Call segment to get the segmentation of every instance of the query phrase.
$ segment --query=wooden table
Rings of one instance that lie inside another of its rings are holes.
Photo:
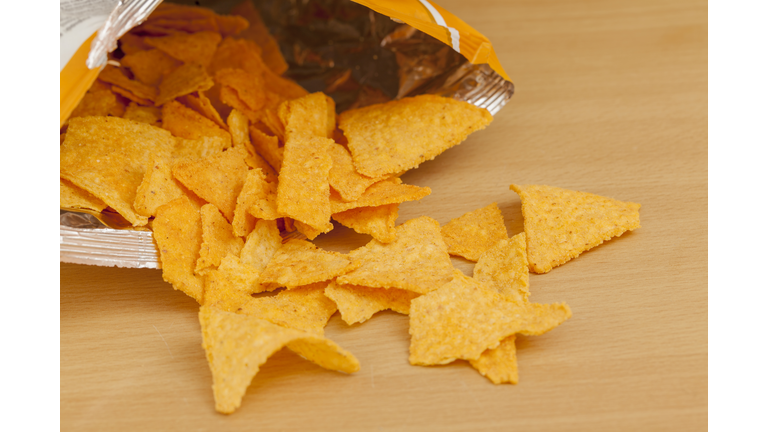
[[[358,431],[591,430],[705,430],[707,422],[707,7],[706,1],[574,1],[440,0],[440,4],[488,36],[516,85],[517,93],[486,130],[403,177],[404,182],[433,188],[433,193],[422,201],[401,205],[399,223],[424,214],[443,222],[495,201],[502,208],[510,236],[522,231],[520,200],[508,187],[511,182],[554,185],[641,203],[641,229],[604,244],[546,275],[531,276],[532,300],[539,302],[565,301],[571,306],[574,318],[542,337],[519,337],[519,385],[494,385],[461,360],[439,368],[408,365],[408,316],[382,312],[366,323],[349,327],[334,315],[325,334],[355,354],[362,364],[360,372],[349,376],[327,371],[283,350],[269,360],[251,384],[241,408],[230,417],[215,413],[210,374],[202,348],[195,302],[163,282],[160,271],[107,268],[61,264],[61,421],[63,430],[353,430]],[[339,227],[318,241],[321,247],[342,251],[367,243],[369,238]],[[454,265],[471,275],[472,263],[455,258]]]

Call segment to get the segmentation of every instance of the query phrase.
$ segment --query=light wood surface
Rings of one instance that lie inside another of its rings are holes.
[[[196,303],[162,281],[161,272],[61,264],[61,422],[63,430],[352,430],[356,431],[583,430],[705,430],[707,423],[707,6],[705,1],[575,1],[438,0],[440,4],[490,37],[518,92],[487,129],[402,178],[407,183],[432,187],[433,193],[422,201],[401,205],[399,223],[424,214],[443,222],[495,201],[503,211],[510,236],[522,231],[520,200],[508,187],[510,183],[549,184],[641,203],[641,229],[611,241],[546,274],[530,277],[533,302],[567,301],[574,317],[545,336],[518,338],[520,384],[495,386],[462,361],[439,367],[417,367],[408,365],[408,317],[385,311],[363,325],[347,326],[335,315],[325,334],[355,354],[362,364],[360,372],[349,376],[327,371],[283,350],[269,360],[251,384],[241,408],[230,417],[215,413],[210,374],[201,345]],[[367,243],[369,238],[339,227],[318,241],[322,247],[342,251]],[[470,275],[473,263],[455,258],[455,265]]]

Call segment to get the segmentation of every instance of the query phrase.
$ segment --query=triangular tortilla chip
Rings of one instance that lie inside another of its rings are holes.
[[[470,364],[482,375],[486,377],[495,384],[507,383],[518,384],[518,369],[515,344],[516,336],[511,335],[501,341],[497,348],[485,350],[477,360],[469,360]]]
[[[412,185],[401,184],[401,180],[398,178],[378,182],[369,187],[357,200],[350,202],[344,202],[342,198],[332,189],[330,196],[331,212],[335,214],[348,210],[361,207],[376,207],[391,204],[397,204],[408,201],[413,201],[418,200],[430,194],[432,190],[428,187],[420,187]]]
[[[183,64],[182,63],[158,49],[145,50],[125,55],[120,61],[121,65],[129,68],[137,80],[146,85],[155,87],[159,85],[164,77]]]
[[[126,90],[133,94],[139,98],[148,100],[154,102],[157,96],[157,91],[154,87],[148,86],[136,80],[131,79],[126,76],[120,68],[108,64],[99,74],[98,79],[104,82],[108,83]]]
[[[205,95],[204,91],[198,91],[178,98],[176,99],[184,105],[196,111],[208,119],[214,122],[217,126],[229,132],[229,128],[213,105],[210,99]]]
[[[205,273],[205,286],[203,298],[203,304],[227,311],[234,312],[245,302],[252,298],[250,294],[264,291],[258,283],[259,273],[253,268],[242,263],[237,256],[231,254],[222,259],[218,268],[212,269]]]
[[[277,184],[268,181],[267,177],[262,174],[252,174],[251,180],[248,184],[248,188],[243,202],[253,203],[247,210],[249,214],[258,219],[275,220],[282,218],[282,216],[277,209]],[[255,172],[255,169],[250,172]]]
[[[453,268],[445,244],[440,236],[439,225],[436,221],[425,216],[407,221],[396,228],[396,238],[392,243],[384,244],[374,239],[365,246],[351,252],[349,256],[354,261],[361,261],[361,267],[337,278],[338,284],[349,284],[380,288],[399,288],[422,294],[438,289],[453,278]]]
[[[520,196],[527,244],[528,259],[531,270],[537,273],[547,273],[553,268],[570,260],[612,238],[640,227],[639,214],[640,204],[619,201],[588,193],[541,185],[509,186]]]
[[[196,263],[195,274],[203,275],[212,269],[219,267],[222,259],[231,254],[238,257],[244,245],[243,240],[233,234],[232,227],[214,205],[207,204],[202,207],[200,212],[202,221],[202,234],[203,242],[200,249],[200,256]]]
[[[478,260],[473,271],[473,277],[503,295],[517,301],[527,301],[530,294],[529,289],[529,269],[526,250],[526,237],[524,232],[507,239],[501,240],[494,246],[483,253]]]
[[[218,32],[204,31],[190,34],[178,34],[161,37],[149,37],[144,39],[145,43],[161,50],[176,59],[188,64],[195,63],[207,67],[211,60],[222,38]]]
[[[213,388],[217,411],[224,413],[231,413],[238,408],[249,384],[258,371],[260,366],[274,353],[286,346],[294,352],[324,368],[349,373],[359,371],[359,363],[353,355],[322,336],[278,326],[257,318],[221,311],[215,308],[203,306],[200,310],[199,316],[203,337],[203,344],[213,377]]]
[[[147,218],[137,213],[133,207],[137,189],[143,180],[145,170],[152,156],[169,156],[174,144],[173,138],[168,131],[142,123],[115,117],[81,117],[70,120],[64,143],[60,147],[60,176],[92,194],[103,201],[136,227],[147,224]]]
[[[411,301],[409,332],[411,336],[410,363],[416,365],[446,364],[458,359],[477,360],[485,350],[498,347],[502,340],[515,333],[540,335],[556,327],[571,316],[571,309],[564,303],[549,304],[545,305],[513,302],[482,283],[466,276],[457,270],[452,281],[436,290]]]
[[[460,143],[473,132],[484,128],[494,119],[488,111],[468,103],[433,95],[421,95],[347,111],[339,116],[339,128],[344,131],[357,171],[369,177],[375,177],[395,173],[417,167],[420,163],[432,159],[447,149]]]
[[[131,102],[126,108],[122,118],[140,122],[155,126],[161,126],[161,111],[159,108],[152,106],[145,106],[139,105],[135,102]]]
[[[162,127],[178,137],[195,140],[207,137],[217,137],[223,140],[227,148],[231,147],[231,135],[225,130],[220,128],[212,121],[206,118],[197,112],[187,107],[176,101],[172,101],[162,106]]]
[[[329,280],[357,268],[358,263],[353,263],[348,257],[340,253],[322,250],[308,241],[292,239],[282,245],[262,273],[259,283],[292,288]]]
[[[323,232],[316,230],[312,227],[298,220],[293,220],[296,230],[305,235],[309,240],[313,240]]]
[[[328,103],[328,96],[320,92],[316,92],[302,97],[284,102],[279,106],[278,114],[282,123],[285,127],[285,139],[289,140],[294,136],[302,134],[308,134],[312,136],[321,137],[332,138],[332,132],[335,127],[335,112],[333,111],[333,105]],[[333,128],[329,129],[329,115],[333,120]]]
[[[448,250],[449,254],[461,256],[471,261],[477,261],[481,254],[501,240],[508,238],[502,214],[495,202],[485,207],[472,211],[452,220],[440,229]]]
[[[244,237],[253,230],[257,219],[248,211],[253,206],[259,206],[264,199],[264,184],[267,183],[265,174],[259,169],[249,170],[243,187],[238,197],[232,225],[235,235],[240,237]]]
[[[104,202],[86,191],[74,185],[70,182],[60,178],[60,208],[81,209],[86,209],[100,212],[107,206]]]
[[[124,115],[126,107],[110,89],[96,90],[91,89],[86,93],[70,115],[70,119],[77,117],[96,116],[113,116],[120,117]]]
[[[214,84],[213,79],[207,75],[204,67],[198,64],[192,63],[187,63],[177,68],[164,77],[159,87],[159,94],[155,103],[156,106],[160,106],[178,97],[184,96],[194,92],[200,92],[210,89]]]
[[[324,291],[328,282],[321,282],[288,290],[283,290],[272,296],[264,296],[257,298],[252,297],[240,307],[239,313],[261,318],[281,326],[323,335],[325,325],[337,309],[336,304],[325,296]]]
[[[204,282],[203,278],[194,273],[195,267],[203,237],[202,230],[202,224],[199,207],[186,197],[181,197],[158,208],[153,223],[153,237],[158,247],[162,268],[163,279],[173,285],[174,289],[182,291],[200,303],[202,302]]]
[[[221,154],[225,150],[229,148],[230,142],[224,139],[220,136],[204,136],[196,139],[175,138],[176,142],[172,155],[176,159],[192,159],[192,160],[205,158]]]
[[[326,149],[333,141],[327,138],[313,137],[306,135],[299,135],[288,140],[285,145],[284,159],[279,174],[278,191],[277,200],[279,213],[283,215],[302,222],[321,232],[329,232],[333,227],[330,218],[332,214],[330,200],[330,189],[328,181],[328,174],[332,165],[332,161]]]
[[[325,290],[325,295],[334,301],[341,314],[342,319],[349,325],[365,322],[377,312],[389,309],[402,314],[408,315],[411,301],[420,295],[410,291],[393,288],[386,289],[365,287],[356,285],[339,285],[333,280]]]
[[[396,236],[395,222],[398,216],[398,210],[399,204],[390,204],[376,207],[361,207],[334,214],[332,218],[347,227],[351,228],[357,232],[363,234],[369,234],[375,239],[383,243],[389,243],[395,240]]]
[[[173,176],[171,168],[171,164],[168,158],[154,157],[148,166],[141,184],[138,188],[134,202],[134,207],[139,214],[149,217],[155,215],[157,208],[178,198],[185,195],[183,187]]]
[[[281,171],[284,152],[284,148],[279,146],[279,139],[275,136],[268,136],[256,126],[251,126],[249,129],[251,141],[257,153],[268,162],[271,167],[278,173]]]
[[[276,221],[258,220],[254,228],[248,236],[240,255],[240,259],[241,263],[248,265],[261,274],[277,251],[282,247],[282,239]]]
[[[386,176],[372,178],[361,175],[354,168],[351,155],[342,145],[334,143],[328,150],[333,160],[333,165],[329,173],[329,182],[332,188],[338,193],[342,200],[348,202],[357,200],[361,197],[368,187],[379,181],[384,180]]]
[[[237,199],[246,179],[248,168],[244,161],[246,154],[242,149],[230,149],[225,152],[201,159],[181,161],[173,165],[174,176],[183,184],[203,199],[219,208],[230,222],[234,217]]]

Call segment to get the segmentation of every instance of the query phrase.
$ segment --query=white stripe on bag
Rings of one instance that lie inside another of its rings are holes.
[[[445,27],[449,31],[451,38],[452,46],[455,51],[461,53],[460,48],[460,35],[458,31],[454,28],[448,26],[446,22],[440,13],[435,9],[433,5],[426,0],[419,0],[421,4],[425,6],[433,17],[438,25]]]

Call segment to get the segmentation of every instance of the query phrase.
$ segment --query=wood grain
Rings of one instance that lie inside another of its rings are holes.
[[[532,301],[566,301],[572,308],[574,317],[546,336],[518,338],[520,384],[495,386],[462,361],[439,367],[417,367],[408,365],[408,318],[388,311],[366,323],[349,327],[334,315],[325,334],[358,356],[362,371],[349,377],[322,369],[284,350],[269,360],[252,383],[240,409],[230,417],[214,413],[210,373],[201,347],[196,302],[163,283],[160,272],[61,264],[61,424],[63,430],[353,430],[357,431],[574,430],[705,430],[707,422],[707,7],[706,1],[570,1],[442,0],[438,2],[489,37],[516,86],[516,95],[487,129],[403,177],[404,182],[433,188],[432,196],[401,206],[399,223],[424,214],[443,222],[495,201],[502,208],[510,235],[523,231],[519,198],[507,188],[510,183],[543,183],[641,203],[641,229],[606,243],[546,275],[531,276]],[[368,238],[339,226],[318,241],[322,247],[342,251],[367,243]],[[455,258],[455,266],[470,274],[473,263]]]

